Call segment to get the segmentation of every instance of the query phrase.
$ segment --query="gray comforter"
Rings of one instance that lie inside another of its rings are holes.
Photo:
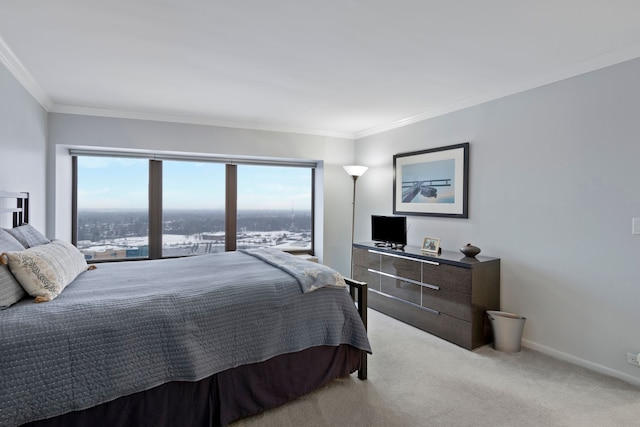
[[[99,265],[96,270],[84,272],[53,301],[37,305],[27,299],[0,313],[0,426],[11,426],[97,405],[121,396],[145,390],[167,382],[180,380],[195,381],[232,367],[266,360],[280,354],[298,351],[314,346],[348,344],[370,352],[366,332],[348,293],[343,287],[323,287],[305,294],[297,280],[282,269],[245,253],[232,252],[187,258]]]

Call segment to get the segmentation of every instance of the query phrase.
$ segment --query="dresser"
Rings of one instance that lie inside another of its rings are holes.
[[[492,341],[491,327],[486,315],[486,310],[500,310],[500,259],[478,255],[475,259],[466,257],[461,252],[443,251],[440,255],[422,253],[420,247],[407,246],[402,250],[376,246],[373,242],[355,243],[352,249],[353,279],[368,283],[368,301],[369,307],[465,348],[471,350]]]

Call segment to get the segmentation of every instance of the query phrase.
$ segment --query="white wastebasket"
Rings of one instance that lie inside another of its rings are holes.
[[[519,352],[521,349],[521,339],[526,318],[512,313],[500,311],[486,311],[492,326],[493,334],[494,348],[499,351],[508,352]]]

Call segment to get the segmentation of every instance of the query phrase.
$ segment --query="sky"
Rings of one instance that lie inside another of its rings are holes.
[[[437,186],[437,197],[425,197],[419,192],[410,203],[427,203],[434,204],[449,203],[447,204],[455,203],[455,159],[447,159],[428,162],[402,165],[402,182],[420,181],[442,179],[450,179],[450,186],[446,187]]]
[[[126,158],[92,157],[78,156],[78,209],[148,209],[148,159]],[[309,211],[311,207],[311,168],[249,165],[238,165],[238,209],[271,209],[302,210]],[[205,162],[163,161],[163,204],[165,209],[224,209],[225,201],[225,165],[221,163]]]
[[[413,181],[417,181],[439,179],[451,179],[451,184],[455,185],[455,159],[447,159],[445,160],[441,160],[428,162],[403,165],[402,172],[402,182]]]

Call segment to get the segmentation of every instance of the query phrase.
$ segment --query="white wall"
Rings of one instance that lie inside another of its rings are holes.
[[[35,227],[43,232],[48,234],[45,228],[45,170],[47,123],[46,119],[47,113],[40,105],[7,70],[4,66],[0,64],[0,190],[15,192],[30,192],[31,205],[35,208],[30,211],[30,223]],[[10,215],[4,215],[0,220],[0,226],[11,226]]]
[[[345,274],[349,273],[351,218],[351,178],[342,170],[342,165],[353,162],[354,140],[329,137],[195,125],[51,113],[49,117],[49,181],[54,189],[48,217],[49,226],[59,238],[70,238],[71,184],[71,164],[67,146],[123,148],[159,152],[163,151],[277,158],[317,160],[322,164],[317,171],[316,216],[316,251],[321,261]]]
[[[640,60],[635,60],[536,89],[356,141],[356,161],[371,168],[358,182],[356,241],[369,239],[370,214],[392,214],[392,158],[394,154],[470,141],[470,190],[469,219],[449,219],[409,216],[409,244],[419,244],[424,236],[441,237],[443,249],[456,250],[468,241],[480,247],[482,254],[501,258],[501,309],[527,316],[524,333],[525,345],[640,385],[640,369],[625,362],[627,352],[640,353],[640,235],[631,235],[631,217],[640,217],[640,140]]]

